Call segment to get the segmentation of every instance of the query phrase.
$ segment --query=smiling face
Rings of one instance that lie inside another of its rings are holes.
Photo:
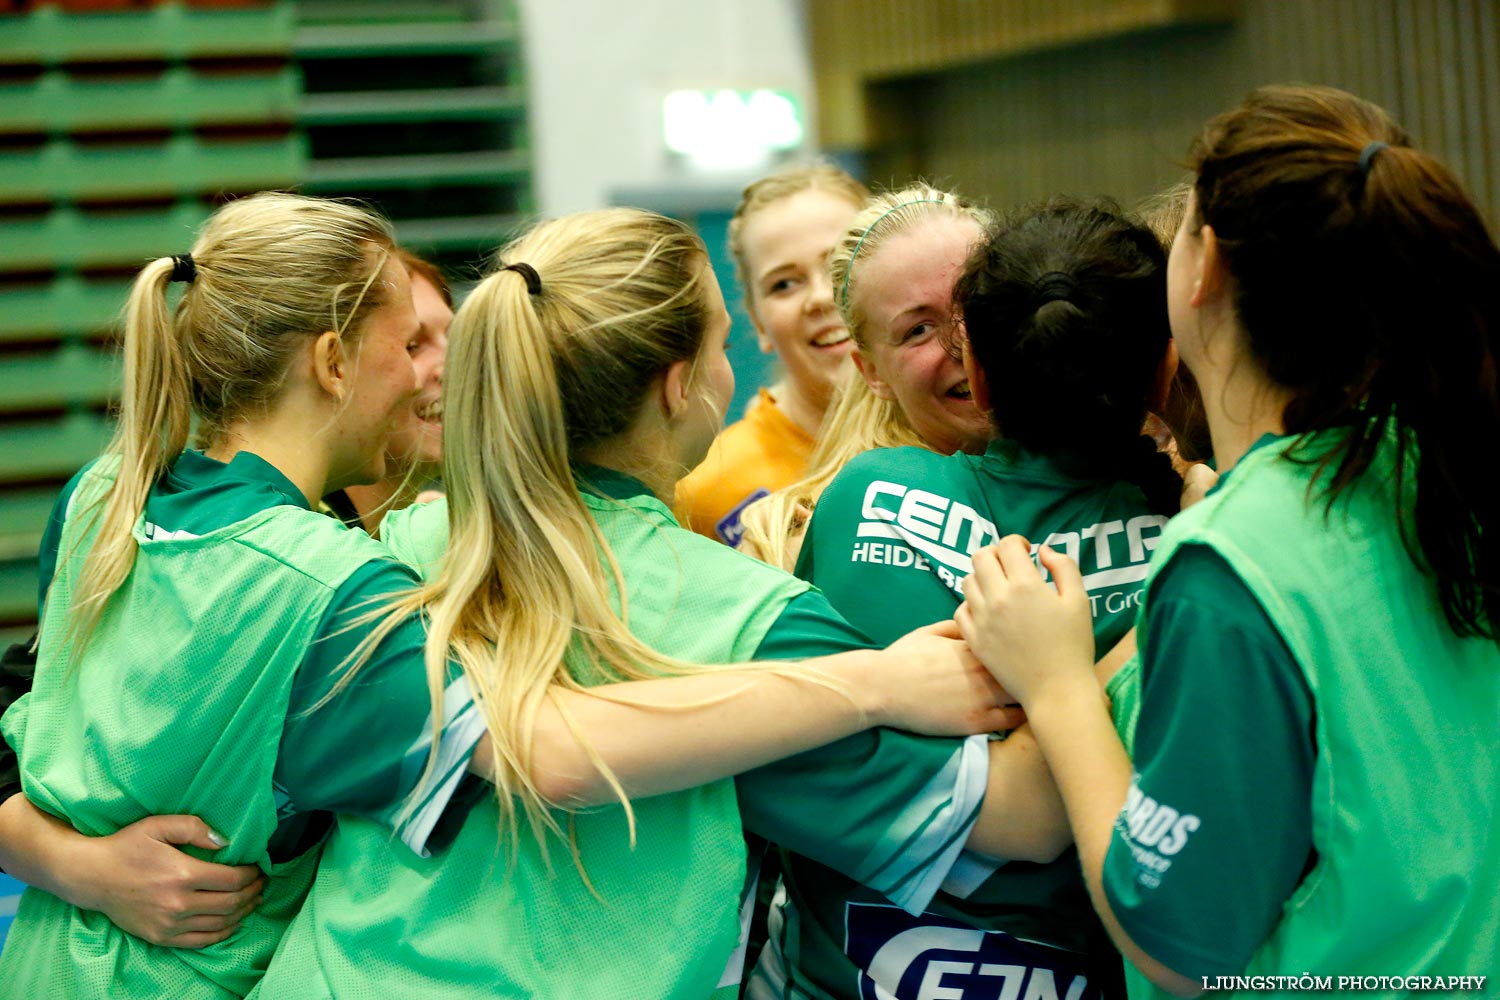
[[[896,401],[915,430],[936,451],[946,454],[959,450],[979,451],[993,434],[986,417],[973,402],[962,364],[948,352],[955,315],[953,289],[969,251],[984,236],[981,226],[970,219],[937,215],[883,241],[877,252],[854,261],[855,286],[850,290],[853,313],[864,318],[864,345],[856,354],[857,364],[876,396]]]
[[[860,207],[844,196],[813,187],[761,207],[745,219],[742,234],[748,305],[762,351],[777,353],[785,369],[789,389],[800,396],[811,409],[822,412],[853,345],[835,307],[827,272],[828,256]]]
[[[454,314],[436,287],[424,277],[414,273],[410,275],[411,298],[420,327],[411,350],[411,356],[421,390],[409,418],[392,434],[388,452],[388,475],[405,474],[410,468],[439,465],[442,455],[442,378],[447,346],[447,333]]]

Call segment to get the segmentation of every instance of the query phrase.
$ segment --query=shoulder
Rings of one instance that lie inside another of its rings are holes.
[[[357,570],[371,562],[395,564],[386,548],[361,530],[348,528],[334,518],[305,508],[287,504],[269,508],[249,518],[238,527],[230,529],[229,537],[242,548],[256,552],[335,588],[342,586]]]
[[[908,447],[876,449],[862,453],[849,461],[832,481],[820,500],[848,498],[857,499],[864,496],[873,486],[882,489],[898,489],[903,494],[907,488],[919,486],[923,488],[949,480],[960,467],[964,456],[943,456],[924,448]]]
[[[679,577],[696,587],[712,578],[724,581],[724,585],[739,590],[763,589],[776,590],[785,589],[789,595],[808,590],[808,585],[780,569],[759,561],[726,545],[680,526],[655,501],[639,506],[626,502],[604,503],[595,501],[588,504],[627,578],[641,579],[665,574]]]
[[[449,535],[448,502],[445,497],[428,503],[416,504],[388,513],[380,524],[380,540],[395,558],[412,567],[424,578],[432,576],[439,567],[446,550]]]

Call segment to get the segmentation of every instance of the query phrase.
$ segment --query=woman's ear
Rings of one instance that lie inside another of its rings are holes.
[[[1179,365],[1179,358],[1174,339],[1169,338],[1166,349],[1156,371],[1147,402],[1147,410],[1160,416],[1165,412],[1172,387]]]
[[[851,353],[856,368],[868,385],[872,393],[879,399],[890,400],[895,397],[886,382],[880,378],[873,363],[864,354],[860,348],[855,347]]]
[[[758,348],[762,354],[771,354],[775,352],[775,346],[772,340],[766,333],[761,322],[757,316],[748,299],[745,304],[752,326],[755,331]]]
[[[684,410],[688,404],[691,390],[690,381],[692,366],[690,361],[681,360],[672,363],[664,372],[660,381],[660,404],[663,415],[668,418],[674,418]]]
[[[314,377],[323,391],[341,402],[347,393],[350,364],[340,335],[334,331],[324,331],[313,343],[311,360]]]
[[[1197,272],[1191,302],[1194,307],[1200,307],[1206,302],[1218,296],[1227,285],[1228,274],[1222,253],[1218,247],[1216,235],[1212,227],[1204,223],[1200,230],[1200,252],[1197,262]]]

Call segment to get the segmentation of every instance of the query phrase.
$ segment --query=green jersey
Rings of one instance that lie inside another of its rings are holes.
[[[849,620],[878,641],[889,641],[922,625],[951,617],[962,599],[961,583],[971,570],[971,553],[1007,534],[1022,533],[1036,547],[1043,543],[1066,553],[1079,565],[1091,602],[1100,652],[1114,645],[1133,625],[1148,561],[1168,518],[1150,510],[1140,489],[1127,482],[1094,478],[1069,459],[1031,453],[1009,441],[995,440],[981,457],[961,454],[942,456],[920,448],[880,449],[855,457],[826,489],[809,524],[795,572],[816,585]]]
[[[1164,537],[1143,605],[1138,724],[1125,734],[1137,771],[1104,866],[1104,889],[1124,928],[1145,951],[1186,976],[1239,977],[1291,991],[1295,986],[1268,977],[1360,977],[1360,987],[1398,994],[1429,978],[1489,973],[1500,950],[1500,850],[1492,834],[1500,823],[1500,739],[1500,652],[1490,640],[1457,638],[1447,624],[1433,581],[1412,562],[1400,536],[1395,512],[1414,500],[1395,491],[1394,447],[1387,442],[1369,471],[1328,510],[1313,487],[1314,449],[1330,442],[1326,432],[1304,447],[1289,439],[1263,438],[1200,504],[1177,519]],[[1186,606],[1236,589],[1253,611],[1226,619],[1186,614]],[[1235,656],[1205,662],[1193,631],[1227,631]],[[1132,976],[1132,996],[1160,993]],[[1398,705],[1399,723],[1382,723]],[[1226,869],[1245,875],[1225,882]]]
[[[310,511],[295,485],[254,454],[242,453],[227,465],[187,451],[153,488],[134,534],[138,549],[130,575],[110,601],[86,649],[76,650],[67,629],[66,611],[95,531],[94,511],[113,480],[109,467],[97,464],[75,478],[59,503],[43,549],[47,589],[34,690],[4,715],[5,736],[18,751],[25,792],[34,803],[89,835],[106,835],[150,814],[197,814],[230,840],[213,861],[261,865],[270,875],[262,903],[227,941],[197,951],[157,947],[119,931],[100,913],[79,910],[38,889],[26,890],[0,964],[0,994],[12,996],[220,998],[245,996],[259,977],[311,882],[319,841],[334,808],[390,824],[400,800],[415,790],[421,772],[407,761],[408,750],[430,733],[419,623],[409,623],[375,651],[364,676],[315,712],[306,712],[328,693],[355,639],[341,636],[370,603],[415,581],[374,541]],[[454,786],[428,782],[419,816],[394,828],[414,849],[422,850]]]
[[[1072,460],[1030,453],[1011,442],[993,441],[983,456],[943,456],[918,448],[876,450],[853,459],[825,491],[810,523],[796,571],[824,591],[835,607],[880,641],[955,614],[974,551],[1012,532],[1067,552],[1082,568],[1093,607],[1096,640],[1103,651],[1122,638],[1132,625],[1149,559],[1167,519],[1150,511],[1140,490],[1131,484],[1094,477]],[[948,996],[956,998],[1009,996],[1012,990],[1061,997],[1098,996],[1118,980],[1118,962],[1087,900],[1074,851],[1051,863],[998,862],[966,854],[955,864],[942,891],[920,915],[905,914],[827,867],[790,854],[783,858],[785,899],[773,914],[771,942],[753,981],[754,997],[849,998]]]
[[[341,820],[326,850],[315,888],[263,984],[266,997],[480,996],[613,997],[728,997],[737,993],[745,858],[734,782],[721,781],[688,791],[636,801],[637,842],[630,848],[622,809],[610,805],[558,819],[575,832],[592,891],[576,871],[565,845],[552,842],[550,864],[529,835],[522,834],[514,867],[496,842],[498,815],[492,802],[475,806],[448,852],[427,861],[393,854],[379,829]],[[806,656],[868,645],[804,583],[679,527],[667,509],[634,479],[592,468],[587,479],[609,496],[582,493],[624,573],[630,625],[636,635],[673,656],[711,664],[771,656]],[[895,891],[918,892],[951,857],[972,822],[987,770],[982,750],[971,741],[939,741],[885,732],[857,741],[843,774],[887,774],[901,790],[929,791],[888,810],[897,827],[933,827],[927,866],[902,857],[881,866],[870,862],[879,829],[838,843],[819,815],[799,808],[793,816],[765,801],[779,794],[775,767],[748,775],[739,793],[768,834],[799,837],[828,860],[849,855],[848,867],[880,867]],[[447,505],[441,502],[388,516],[382,531],[397,554],[428,574],[439,566],[447,539]],[[807,787],[806,796],[826,802],[827,783]],[[811,767],[808,754],[786,763],[787,773]]]

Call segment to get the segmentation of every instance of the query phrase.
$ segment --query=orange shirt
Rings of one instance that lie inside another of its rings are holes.
[[[714,442],[703,462],[679,483],[676,494],[677,513],[683,524],[698,533],[735,546],[742,535],[738,516],[749,503],[793,483],[805,473],[814,440],[779,409],[770,393],[763,388],[740,421],[726,428]]]

